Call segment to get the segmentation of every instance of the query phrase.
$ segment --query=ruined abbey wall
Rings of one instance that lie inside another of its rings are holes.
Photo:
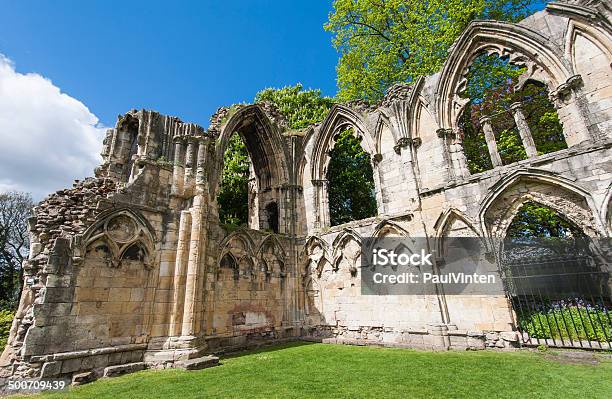
[[[5,376],[55,377],[89,373],[93,377],[111,374],[115,366],[128,364],[130,368],[169,367],[206,354],[288,339],[324,339],[330,342],[367,343],[428,348],[509,347],[517,342],[513,313],[506,296],[361,296],[360,260],[362,237],[425,237],[442,259],[447,250],[445,237],[479,237],[485,244],[502,237],[521,205],[532,200],[556,210],[590,237],[609,237],[612,230],[611,200],[612,164],[612,32],[609,8],[597,0],[549,4],[546,9],[517,24],[488,21],[474,21],[455,43],[441,72],[406,85],[395,85],[380,104],[336,104],[322,123],[297,131],[291,129],[273,105],[265,103],[219,109],[207,129],[147,110],[129,111],[105,137],[102,155],[104,161],[93,177],[50,196],[37,207],[30,223],[31,254],[24,266],[25,284],[9,343],[0,360]],[[468,65],[482,52],[498,54],[527,69],[521,82],[531,79],[546,84],[562,124],[568,149],[538,156],[529,140],[529,127],[521,124],[520,103],[512,107],[529,159],[506,165],[499,164],[494,137],[487,136],[493,169],[477,174],[469,174],[457,120],[467,101],[462,97]],[[336,134],[351,127],[371,157],[378,210],[376,217],[330,227],[326,172]],[[225,150],[233,133],[242,135],[253,163],[249,192],[249,228],[230,228],[219,223],[217,197]]]

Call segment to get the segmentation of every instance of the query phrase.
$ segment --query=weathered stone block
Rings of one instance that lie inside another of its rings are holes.
[[[104,370],[104,377],[115,377],[129,373],[140,371],[146,369],[145,363],[141,362],[136,363],[132,363],[113,366],[106,367]]]
[[[97,378],[94,372],[85,372],[83,373],[75,374],[72,379],[72,384],[75,385],[80,385],[88,383],[93,381]]]
[[[81,369],[82,359],[78,358],[74,359],[70,359],[62,361],[61,373],[64,374],[72,373]]]
[[[53,361],[51,362],[47,362],[43,364],[41,371],[41,378],[52,378],[58,376],[61,372],[62,366],[62,362],[57,361]]]
[[[217,366],[219,363],[219,358],[211,355],[193,359],[185,360],[180,361],[176,363],[176,367],[181,368],[188,370],[197,370]]]

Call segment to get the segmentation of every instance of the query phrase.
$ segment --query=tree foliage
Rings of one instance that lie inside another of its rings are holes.
[[[10,330],[12,325],[13,317],[13,312],[4,309],[0,309],[0,354],[1,354],[8,341]]]
[[[224,164],[221,183],[217,200],[219,205],[219,218],[222,223],[232,225],[247,225],[249,215],[248,192],[249,167],[251,163],[246,146],[239,134],[235,133],[230,139],[227,150],[224,155]],[[256,93],[255,102],[261,102],[266,101],[274,104],[288,121],[290,128],[295,129],[303,128],[315,123],[321,122],[326,116],[333,105],[333,99],[321,95],[321,90],[305,90],[301,84],[297,84],[279,89],[268,88]]]
[[[363,99],[372,103],[384,96],[386,89],[396,82],[412,82],[419,76],[435,73],[441,67],[451,45],[473,19],[519,20],[528,15],[536,0],[433,0],[427,1],[405,0],[335,0],[333,4],[334,10],[324,28],[333,33],[333,45],[341,54],[337,67],[338,93],[339,100]]]
[[[329,208],[331,225],[336,225],[377,215],[377,206],[374,191],[373,173],[369,154],[363,150],[359,141],[353,134],[353,130],[346,130],[338,135],[333,149],[330,154],[330,160],[327,171]]]
[[[34,204],[30,194],[18,192],[9,192],[0,194],[0,309],[16,309],[22,281],[22,271],[21,266],[29,251],[29,240],[27,224],[27,220],[31,215]]]
[[[580,230],[566,220],[557,212],[549,207],[532,202],[527,202],[522,206],[510,225],[507,231],[507,237],[514,238],[529,238],[533,237],[546,238],[554,237],[559,238],[579,237],[583,235]]]
[[[326,116],[333,105],[333,99],[321,95],[321,91],[312,89],[304,90],[302,85],[299,83],[293,86],[287,86],[281,89],[267,88],[257,93],[255,97],[255,102],[269,101],[275,105],[288,121],[290,129],[300,129],[322,121]]]
[[[226,224],[239,226],[248,224],[248,188],[249,170],[251,163],[245,144],[240,135],[236,133],[230,137],[227,149],[224,155],[224,162],[223,166],[222,179],[217,199],[219,206],[219,218],[221,223]]]
[[[469,100],[459,120],[468,167],[471,173],[477,173],[492,168],[484,134],[479,119],[484,116],[491,116],[491,124],[495,134],[498,150],[503,163],[507,164],[526,159],[527,155],[524,148],[510,108],[511,104],[519,102],[523,105],[522,110],[528,124],[539,154],[553,152],[567,147],[563,134],[562,127],[553,104],[549,100],[547,87],[538,82],[529,81],[518,90],[519,78],[525,70],[509,63],[508,59],[493,55],[482,54],[474,60],[468,71],[466,90],[462,95]]]

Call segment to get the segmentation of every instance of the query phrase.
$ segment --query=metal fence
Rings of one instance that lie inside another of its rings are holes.
[[[519,250],[515,247],[505,250],[501,260],[500,270],[506,291],[510,299],[517,318],[516,323],[523,345],[543,345],[561,347],[603,349],[612,349],[612,303],[610,293],[610,274],[606,264],[580,250],[570,250],[560,255],[548,253],[543,255]]]

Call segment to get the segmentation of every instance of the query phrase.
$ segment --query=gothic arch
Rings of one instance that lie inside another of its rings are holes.
[[[518,171],[507,177],[503,177],[492,187],[490,192],[482,203],[479,213],[480,228],[490,238],[503,238],[507,229],[522,205],[527,202],[535,202],[546,206],[560,213],[565,218],[583,231],[586,235],[595,237],[602,234],[602,226],[593,200],[589,192],[575,183],[544,171],[533,170],[531,171]],[[521,188],[520,184],[529,185],[529,189]]]
[[[392,220],[387,219],[382,221],[376,225],[371,235],[372,239],[366,240],[366,253],[372,253],[374,249],[378,244],[378,239],[387,238],[394,239],[393,242],[398,242],[405,247],[403,242],[408,240],[414,243],[415,239],[411,237],[410,233],[398,223]],[[357,242],[362,243],[359,241],[355,238]]]
[[[597,0],[591,1],[573,1],[572,3],[568,2],[552,2],[546,5],[546,11],[551,14],[555,15],[559,15],[569,19],[572,21],[576,20],[582,23],[595,26],[609,32],[612,32],[612,23],[605,17],[605,13],[598,7],[601,3]]]
[[[407,106],[406,114],[407,126],[407,137],[416,138],[421,136],[418,128],[420,115],[416,112],[420,112],[419,107],[426,107],[423,99],[421,95],[421,91],[425,82],[425,78],[421,76],[413,83],[413,87]]]
[[[344,247],[348,242],[353,241],[359,245],[363,242],[361,237],[355,230],[346,228],[342,231],[334,240],[332,244],[333,252],[331,265],[335,268],[338,262],[344,255]]]
[[[243,270],[245,276],[249,278],[252,278],[256,276],[256,271],[255,262],[251,256],[246,255],[238,259],[238,263],[239,267]]]
[[[219,246],[221,248],[226,249],[233,240],[237,240],[240,241],[246,250],[247,253],[252,256],[255,252],[255,244],[253,240],[247,232],[243,229],[237,229],[231,233],[226,237],[222,240]]]
[[[345,129],[352,128],[353,135],[360,139],[360,144],[363,150],[370,155],[370,163],[372,168],[377,210],[379,214],[384,212],[381,188],[381,179],[376,161],[379,157],[376,152],[376,142],[363,118],[355,111],[343,105],[334,105],[318,130],[308,140],[305,144],[305,152],[299,167],[304,167],[310,162],[309,171],[303,170],[302,175],[305,198],[305,207],[314,217],[306,222],[309,228],[320,229],[331,225],[328,199],[327,180],[327,169],[331,159],[330,153],[336,143],[334,137]]]
[[[482,234],[469,217],[459,210],[455,208],[451,207],[442,212],[436,221],[434,225],[435,233],[435,237],[439,238],[444,236],[445,233],[454,221],[460,221],[466,225],[476,236],[482,236]]]
[[[595,46],[607,57],[609,62],[612,61],[612,36],[607,32],[601,30],[596,27],[587,25],[576,20],[570,20],[565,40],[566,58],[572,61],[573,70],[577,70],[575,56],[576,44],[578,36],[582,36],[589,41]]]
[[[447,232],[457,223],[461,223],[466,226],[469,236],[477,237],[482,239],[482,232],[477,227],[475,223],[469,217],[459,210],[451,207],[442,212],[434,225],[435,232],[434,239],[434,248],[436,248],[441,257],[444,252],[444,242],[447,237]]]
[[[458,97],[465,88],[468,69],[473,60],[481,53],[497,54],[501,57],[509,56],[512,63],[528,68],[523,79],[531,78],[545,82],[552,92],[574,75],[571,65],[561,58],[562,49],[552,47],[549,40],[540,34],[525,26],[511,23],[495,21],[474,21],[455,42],[440,74],[436,89],[436,115],[438,124],[440,128],[457,130],[457,118],[469,100]]]
[[[302,256],[307,256],[312,253],[313,249],[317,246],[320,247],[323,252],[323,258],[329,259],[329,252],[327,243],[324,240],[317,236],[310,236],[304,245],[302,252]]]
[[[410,237],[409,232],[403,227],[396,222],[389,220],[383,220],[375,227],[373,232],[372,237],[384,237],[386,232],[394,232],[400,237]]]
[[[267,235],[260,244],[256,252],[258,260],[262,255],[267,247],[272,247],[273,251],[276,256],[280,256],[283,260],[287,258],[287,254],[283,247],[277,238],[273,235]]]
[[[331,265],[331,262],[327,243],[319,237],[315,236],[311,236],[304,245],[301,255],[301,260],[299,264],[299,271],[304,279],[303,283],[305,288],[307,285],[306,280],[311,279],[317,280],[320,276],[322,269],[326,263]],[[312,274],[312,270],[308,270],[312,262],[316,264],[314,278]],[[316,248],[320,248],[320,256],[314,256]]]
[[[326,118],[323,122],[318,133],[314,138],[313,149],[313,153],[311,157],[311,178],[321,180],[325,179],[326,171],[329,160],[329,152],[333,149],[334,143],[334,136],[345,128],[353,128],[356,136],[362,138],[361,144],[364,150],[373,157],[376,153],[376,145],[364,121],[358,113],[343,105],[334,105]]]
[[[81,261],[92,244],[103,244],[107,246],[109,253],[109,265],[113,267],[119,267],[123,258],[130,249],[139,248],[143,253],[141,259],[148,270],[153,267],[154,244],[156,240],[153,229],[147,220],[138,212],[129,208],[120,208],[105,211],[100,214],[97,219],[80,237],[75,248],[75,258],[77,262]]]
[[[240,265],[238,261],[231,251],[227,250],[221,257],[220,255],[215,275],[215,280],[219,281],[223,269],[230,269],[232,272],[234,280],[238,280],[240,273]]]
[[[119,258],[121,261],[126,260],[133,260],[143,262],[146,268],[151,268],[151,249],[149,244],[145,240],[141,239],[137,239],[137,240],[124,247],[121,251]]]
[[[332,248],[334,248],[334,252],[336,252],[338,247],[344,243],[348,239],[353,239],[359,243],[361,243],[362,239],[359,233],[352,229],[348,228],[344,228],[334,239],[332,244]]]
[[[216,195],[220,183],[219,179],[223,168],[223,156],[227,148],[230,137],[235,133],[240,134],[245,143],[259,181],[259,186],[261,190],[277,187],[288,182],[290,171],[286,149],[281,135],[278,129],[271,121],[259,104],[244,106],[234,113],[224,125],[215,145],[215,167],[210,179],[211,186],[215,188],[212,192]]]
[[[391,133],[393,140],[393,144],[397,143],[399,138],[399,134],[394,126],[388,113],[384,110],[380,109],[374,133],[374,140],[376,144],[375,148],[376,154],[382,154],[382,147],[383,131],[387,128]]]

